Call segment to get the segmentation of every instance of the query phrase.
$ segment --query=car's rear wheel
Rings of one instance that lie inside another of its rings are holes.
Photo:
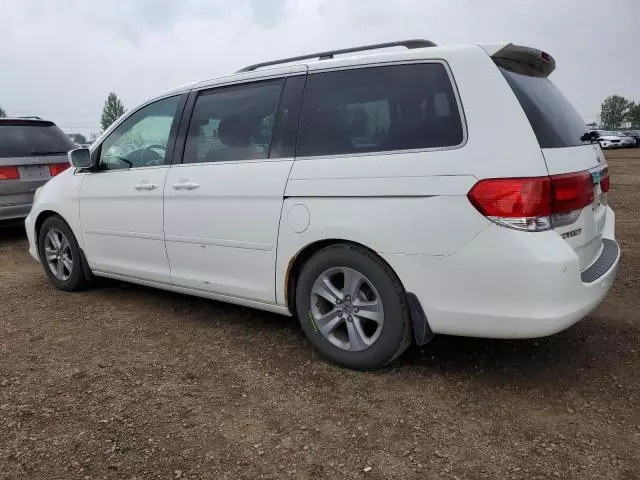
[[[38,242],[40,258],[46,273],[55,287],[67,291],[75,291],[85,288],[88,282],[84,274],[83,258],[76,239],[70,228],[60,216],[52,216],[45,220],[39,232]]]
[[[347,367],[362,370],[369,370],[379,368],[389,363],[406,350],[411,341],[411,328],[409,309],[402,284],[390,267],[374,254],[356,245],[342,244],[328,247],[315,254],[304,266],[297,282],[296,295],[296,308],[303,330],[315,348],[329,360]]]

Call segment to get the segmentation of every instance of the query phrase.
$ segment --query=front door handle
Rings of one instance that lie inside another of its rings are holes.
[[[187,180],[183,180],[173,185],[172,188],[176,190],[194,190],[200,187],[200,185],[194,182],[186,181]]]
[[[141,183],[137,184],[134,188],[139,191],[144,190],[150,191],[158,188],[158,185],[151,183],[147,181],[142,181]]]

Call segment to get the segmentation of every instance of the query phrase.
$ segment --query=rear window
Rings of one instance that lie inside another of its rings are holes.
[[[588,130],[583,119],[555,85],[546,77],[542,76],[537,70],[525,64],[515,61],[497,58],[495,62],[511,87],[530,122],[541,148],[558,148],[582,145],[589,142],[584,142],[580,139]]]
[[[463,141],[463,128],[460,112],[451,81],[444,65],[437,63],[386,66],[328,72],[309,75],[305,89],[296,156],[317,156],[415,149],[442,148],[460,145]]]
[[[27,122],[26,121],[0,121],[0,158],[15,157],[27,157],[31,156],[65,154],[73,148],[73,144],[58,127],[49,122]]]

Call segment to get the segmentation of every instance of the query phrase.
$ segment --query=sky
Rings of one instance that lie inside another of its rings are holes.
[[[251,63],[329,49],[411,38],[427,38],[441,45],[477,43],[510,42],[548,51],[557,60],[557,70],[550,76],[588,122],[595,121],[603,98],[616,93],[640,103],[640,0],[407,0],[0,0],[0,105],[10,116],[37,115],[55,122],[68,133],[77,132],[87,134],[100,131],[99,118],[108,92],[115,91],[128,109],[165,90],[194,81],[225,75]]]

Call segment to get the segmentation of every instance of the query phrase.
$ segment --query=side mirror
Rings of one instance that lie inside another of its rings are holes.
[[[69,162],[73,167],[80,168],[90,168],[94,167],[89,149],[85,148],[77,148],[68,152],[68,156]]]

